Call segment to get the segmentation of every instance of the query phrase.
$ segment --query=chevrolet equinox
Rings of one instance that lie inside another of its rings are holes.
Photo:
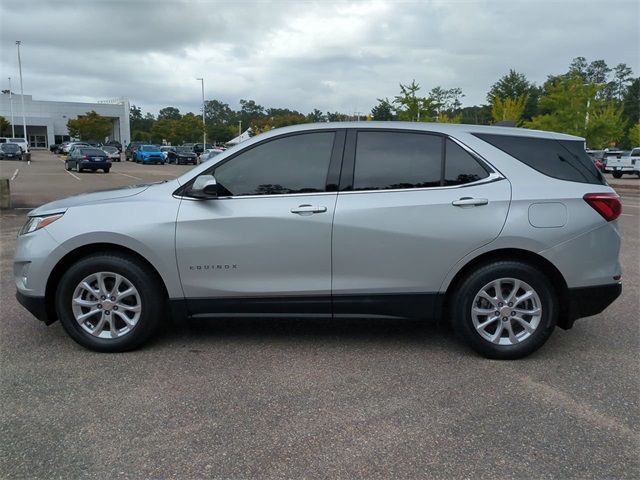
[[[557,326],[568,330],[577,318],[599,314],[621,294],[618,219],[621,201],[585,153],[584,139],[561,134],[510,128],[444,124],[370,122],[313,124],[278,129],[252,138],[171,181],[85,194],[51,202],[30,212],[18,238],[13,270],[19,302],[47,325],[59,319],[69,335],[82,346],[105,353],[137,348],[151,336],[166,314],[179,318],[231,317],[446,318],[466,343],[485,357],[507,359],[522,357],[541,347]]]

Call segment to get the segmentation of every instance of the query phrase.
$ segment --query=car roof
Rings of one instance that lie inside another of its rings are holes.
[[[454,135],[458,133],[477,133],[526,137],[549,138],[562,140],[585,141],[582,137],[559,133],[514,127],[488,126],[482,125],[440,123],[385,121],[365,121],[363,122],[334,122],[301,124],[275,129],[260,135],[262,139],[290,132],[299,132],[322,129],[337,129],[346,128],[369,129],[410,130],[440,133]]]

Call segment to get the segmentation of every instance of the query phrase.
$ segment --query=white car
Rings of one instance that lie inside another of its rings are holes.
[[[219,154],[224,152],[224,150],[220,148],[214,148],[212,149],[206,149],[199,157],[199,163],[201,163],[206,161],[210,159]]]
[[[15,143],[19,145],[23,153],[28,153],[29,151],[29,146],[27,141],[23,138],[9,138],[6,143]]]

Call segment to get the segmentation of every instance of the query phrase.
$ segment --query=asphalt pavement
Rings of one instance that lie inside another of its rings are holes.
[[[624,208],[619,223],[622,234],[623,295],[602,314],[577,321],[572,331],[557,330],[543,348],[526,359],[510,362],[485,360],[460,344],[448,327],[409,321],[221,320],[168,324],[157,338],[141,350],[124,354],[97,354],[81,348],[65,334],[59,322],[47,328],[17,304],[11,271],[15,238],[29,208],[42,202],[85,191],[170,178],[190,167],[114,164],[110,174],[65,172],[60,158],[45,152],[36,152],[30,165],[0,161],[0,175],[13,176],[14,209],[0,213],[0,478],[124,478],[515,478],[613,478],[640,478],[640,349],[640,198],[635,192],[623,193]]]

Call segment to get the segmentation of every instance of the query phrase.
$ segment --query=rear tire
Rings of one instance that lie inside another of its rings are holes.
[[[109,173],[110,172],[110,168],[106,168],[105,170],[104,168],[104,173]]]
[[[557,297],[549,279],[537,269],[526,263],[515,261],[497,261],[480,267],[464,278],[450,299],[453,326],[463,341],[477,352],[488,358],[497,359],[516,359],[524,357],[539,349],[547,340],[555,328],[559,308]]]
[[[56,293],[55,302],[58,317],[67,333],[79,344],[89,349],[102,352],[120,352],[134,349],[140,346],[155,332],[162,317],[165,300],[159,281],[154,274],[131,257],[114,253],[93,255],[79,260],[68,269],[60,280]]]
[[[620,172],[613,172],[613,174],[612,174],[614,178],[618,179],[622,177],[624,175]]]

